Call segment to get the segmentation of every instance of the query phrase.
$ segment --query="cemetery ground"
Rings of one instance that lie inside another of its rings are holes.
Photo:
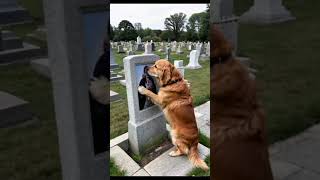
[[[311,2],[298,0],[285,0],[283,4],[298,18],[294,21],[281,24],[268,26],[240,25],[239,34],[239,51],[244,56],[249,56],[258,72],[256,77],[261,90],[259,94],[267,112],[269,143],[276,142],[294,135],[319,122],[320,116],[320,89],[318,67],[320,56],[319,50],[320,35],[317,30],[320,29],[318,7],[320,2],[316,1]],[[32,112],[34,112],[38,120],[34,123],[27,126],[4,128],[0,129],[0,160],[1,164],[0,173],[0,179],[16,180],[27,179],[36,179],[55,180],[61,178],[56,125],[54,118],[53,99],[52,95],[51,82],[34,72],[29,65],[9,65],[0,67],[0,90],[22,98],[30,102]],[[238,15],[248,9],[250,1],[235,1]],[[114,84],[110,88],[121,94],[121,87]],[[113,136],[117,133],[121,134],[122,130],[115,130]],[[21,26],[14,30],[19,31]]]
[[[202,60],[200,58],[199,62],[202,68],[198,69],[185,69],[185,77],[191,84],[191,93],[193,97],[193,103],[195,107],[204,103],[210,100],[210,64],[208,56],[207,58]],[[126,95],[126,87],[122,85],[118,82],[115,82],[110,84],[110,89],[118,93],[121,97],[121,99],[115,102],[111,102],[110,117],[110,139],[114,138],[128,131],[128,127],[129,115],[127,102]],[[187,56],[190,52],[185,48],[183,48],[183,54],[177,54],[172,51],[169,61],[173,64],[173,60],[184,60],[184,66],[188,64],[189,60]],[[113,72],[121,72],[123,69],[123,58],[127,56],[126,53],[117,53],[117,49],[112,49],[113,54],[116,62],[120,67]],[[189,175],[208,176],[211,174],[209,172],[205,172],[200,169],[196,168],[189,173]],[[111,164],[110,173],[113,175],[123,175],[123,172],[120,171],[115,164]],[[200,143],[207,147],[211,146],[209,140],[206,136],[201,133],[200,136]],[[165,58],[165,52],[160,52],[156,51],[152,52],[160,56],[161,60]],[[144,53],[144,51],[136,51],[136,54],[140,54]],[[210,158],[206,157],[206,162],[209,163]]]

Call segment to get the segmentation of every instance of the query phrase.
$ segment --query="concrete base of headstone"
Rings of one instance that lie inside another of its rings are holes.
[[[49,61],[48,58],[44,58],[42,59],[32,60],[30,64],[31,64],[31,66],[35,71],[44,76],[50,79],[51,77],[51,73],[49,65]]]
[[[203,67],[199,65],[200,66],[185,66],[185,69],[199,69]]]
[[[13,8],[9,7],[0,10],[0,25],[5,25],[18,24],[30,22],[32,21],[32,19],[28,12],[24,8],[20,7],[15,7]]]
[[[23,43],[23,48],[15,49],[0,51],[0,65],[3,64],[8,64],[20,62],[26,62],[30,61],[30,58],[33,58],[38,57],[42,55],[42,51],[41,51],[40,47],[30,44],[27,43]]]
[[[29,120],[32,120],[33,116],[33,115],[29,110],[29,103],[17,97],[7,93],[3,92],[0,91],[0,128],[13,126],[19,124],[23,123]]]
[[[126,86],[126,80],[124,79],[119,81],[121,85]]]
[[[110,102],[114,102],[115,101],[120,100],[120,95],[119,94],[115,92],[110,90]]]
[[[132,152],[136,154],[142,154],[147,150],[158,143],[161,143],[163,138],[167,137],[167,133],[165,124],[164,122],[166,121],[162,113],[155,115],[149,119],[142,122],[138,124],[132,123],[132,121],[129,121],[128,124],[129,139],[131,140],[138,143],[130,143],[130,141],[129,141]],[[156,128],[151,128],[153,127],[158,127]]]
[[[110,141],[110,157],[114,159],[117,166],[121,169],[127,172],[126,176],[186,176],[194,167],[188,159],[187,156],[172,157],[168,155],[174,148],[168,150],[161,155],[156,158],[143,167],[139,166],[126,152],[128,149],[128,133],[119,136],[111,140]],[[205,159],[204,158],[210,155],[210,149],[200,144],[199,143],[198,147],[201,158]],[[167,128],[167,131],[170,131],[170,128]]]
[[[185,52],[181,51],[177,51],[176,54],[183,54]]]
[[[261,25],[268,24],[277,23],[281,23],[286,21],[295,20],[295,18],[291,14],[284,6],[280,4],[275,3],[273,4],[278,4],[268,8],[267,8],[261,5],[261,6],[255,4],[246,12],[240,17],[240,23],[255,24]]]

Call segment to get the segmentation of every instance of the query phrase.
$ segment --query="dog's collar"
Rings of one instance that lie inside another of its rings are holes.
[[[230,53],[229,55],[217,57],[213,57],[213,58],[212,62],[213,66],[217,64],[222,64],[227,62],[232,56]]]
[[[162,85],[162,87],[166,87],[167,86],[178,82],[182,80],[182,78],[172,81],[170,81],[166,84]]]

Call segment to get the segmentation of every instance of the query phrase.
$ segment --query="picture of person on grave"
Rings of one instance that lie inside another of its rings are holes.
[[[108,62],[109,46],[106,38],[103,43],[103,54],[99,58],[96,64],[95,64],[93,73],[91,79],[89,88],[90,106],[92,124],[94,140],[95,151],[96,153],[103,152],[107,147],[107,143],[102,143],[107,137],[107,124],[109,113],[108,115],[108,110],[110,106],[109,101],[109,94],[107,89],[109,82],[110,78],[109,69],[110,68]]]
[[[143,72],[141,78],[139,82],[139,86],[142,86],[156,94],[157,94],[157,89],[154,81],[152,77],[147,73],[148,67],[149,66],[144,66],[143,68]],[[138,92],[139,105],[139,109],[142,110],[146,108],[151,107],[153,105],[154,105],[150,99],[150,98],[143,95]]]

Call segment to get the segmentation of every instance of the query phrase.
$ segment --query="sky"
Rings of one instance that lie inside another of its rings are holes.
[[[121,20],[129,20],[132,24],[140,22],[142,24],[142,28],[150,28],[154,30],[165,30],[164,22],[166,18],[173,14],[182,12],[187,15],[187,19],[193,14],[205,11],[207,6],[206,4],[114,4],[110,3],[110,21],[111,25],[117,27]]]

